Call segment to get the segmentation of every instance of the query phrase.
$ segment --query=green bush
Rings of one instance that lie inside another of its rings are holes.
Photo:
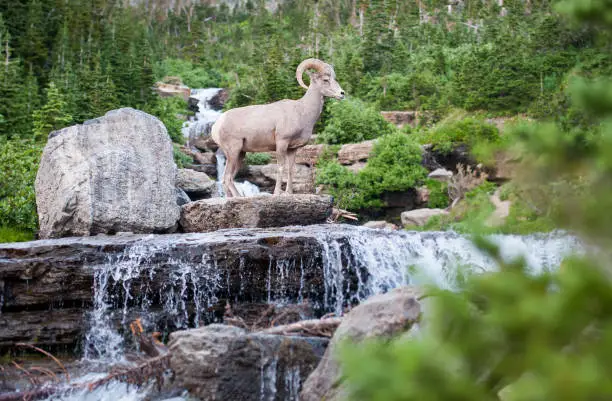
[[[421,148],[407,136],[399,133],[385,136],[378,139],[373,148],[371,156],[364,168],[356,174],[334,161],[324,163],[318,168],[316,183],[328,186],[330,193],[334,196],[339,207],[351,210],[357,210],[367,208],[379,208],[385,206],[380,197],[384,192],[404,191],[417,186],[424,181],[427,173],[426,169],[421,166]]]
[[[433,150],[448,153],[455,147],[459,145],[468,145],[471,149],[484,144],[496,142],[500,140],[499,132],[495,126],[473,118],[467,118],[457,121],[443,122],[439,125],[417,135],[418,140],[424,144],[433,144]]]
[[[2,179],[2,185],[0,185],[0,221],[4,227],[8,227],[14,230],[32,233],[36,231],[38,226],[34,186],[38,166],[43,147],[42,144],[29,141],[0,141],[0,175]]]
[[[270,163],[271,157],[269,154],[265,153],[252,153],[248,152],[250,153],[246,153],[245,159],[245,163],[248,165],[265,165]]]
[[[189,156],[182,152],[179,145],[175,144],[173,144],[173,152],[174,160],[178,168],[184,168],[189,165],[193,163],[193,159]]]
[[[430,192],[429,195],[428,208],[438,208],[443,209],[449,207],[448,184],[435,180],[428,179],[426,182],[426,185]]]
[[[394,133],[397,129],[382,117],[379,112],[372,107],[359,100],[350,99],[330,104],[330,116],[326,125],[322,132],[318,135],[317,139],[320,143],[337,144],[354,143],[372,139]]]

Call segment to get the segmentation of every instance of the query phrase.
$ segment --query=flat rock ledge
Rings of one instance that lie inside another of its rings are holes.
[[[222,229],[233,228],[265,228],[298,225],[307,225],[324,223],[331,214],[332,210],[333,200],[332,196],[310,195],[284,195],[280,196],[263,196],[205,199],[182,206],[180,223],[184,232],[210,232]]]

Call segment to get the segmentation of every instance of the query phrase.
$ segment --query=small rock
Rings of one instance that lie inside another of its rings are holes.
[[[189,169],[179,169],[177,173],[177,178],[176,183],[177,187],[183,190],[191,198],[189,199],[198,200],[203,199],[211,196],[216,190],[216,183],[212,180],[204,173]]]
[[[401,221],[404,226],[424,226],[431,217],[441,215],[447,215],[448,211],[441,209],[432,209],[424,208],[403,212],[401,215]]]
[[[180,188],[176,188],[177,196],[177,203],[180,207],[181,206],[190,202],[191,202],[191,200],[187,194],[186,195],[185,191]]]
[[[300,394],[300,401],[338,401],[346,399],[346,389],[340,380],[342,373],[335,354],[339,345],[346,341],[358,343],[373,337],[390,337],[408,331],[413,324],[419,321],[421,308],[417,299],[418,291],[413,287],[396,288],[387,293],[371,297],[348,313],[336,331],[321,361],[315,370],[307,379]]]
[[[364,224],[364,228],[365,227],[373,229],[380,229],[397,230],[398,228],[395,224],[389,223],[385,221],[369,221]]]
[[[428,178],[436,180],[442,182],[448,182],[453,175],[453,172],[442,168],[439,168],[429,173]]]
[[[331,214],[333,200],[332,196],[310,195],[283,195],[281,196],[263,196],[208,199],[190,203],[182,207],[182,214],[180,222],[185,232],[208,232],[228,228],[253,228],[280,227],[296,225],[307,225],[324,223]]]
[[[381,114],[384,119],[395,125],[400,128],[406,125],[414,126],[416,124],[418,117],[418,111],[382,111]]]

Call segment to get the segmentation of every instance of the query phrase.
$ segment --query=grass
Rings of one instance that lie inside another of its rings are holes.
[[[17,229],[10,227],[0,227],[0,243],[4,243],[21,242],[29,241],[34,239],[34,233]]]

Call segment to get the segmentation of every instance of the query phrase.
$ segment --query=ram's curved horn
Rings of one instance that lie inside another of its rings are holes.
[[[303,79],[303,74],[305,70],[311,68],[315,69],[319,72],[322,72],[327,65],[326,63],[320,60],[314,58],[310,58],[305,60],[300,63],[296,70],[296,78],[301,87],[305,89],[309,88],[304,84]]]

